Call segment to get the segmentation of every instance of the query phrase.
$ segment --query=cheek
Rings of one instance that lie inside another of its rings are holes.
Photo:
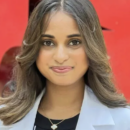
[[[49,60],[50,60],[52,55],[49,51],[44,51],[46,50],[41,49],[37,58],[37,62],[40,64],[43,63],[43,64],[47,64]]]
[[[84,75],[87,71],[89,66],[88,59],[88,58],[86,54],[84,49],[82,48],[78,49],[74,54],[73,52],[72,58],[75,63],[75,68],[74,72],[73,77],[75,77],[76,81],[77,80],[83,77]]]
[[[88,59],[84,49],[82,48],[78,49],[73,55],[73,59],[75,60],[76,64],[77,65],[82,67],[83,66],[88,66]]]
[[[52,58],[52,54],[48,51],[44,51],[46,50],[41,49],[37,58],[36,63],[38,68],[41,73],[42,71],[42,73],[46,71],[47,68],[48,70],[49,64],[49,60],[50,62]]]

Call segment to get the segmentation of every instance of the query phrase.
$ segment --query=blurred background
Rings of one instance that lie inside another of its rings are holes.
[[[115,78],[116,82],[116,86],[120,91],[124,93],[125,97],[130,101],[130,0],[90,0],[93,4],[98,14],[106,44],[110,61]],[[13,84],[10,84],[10,88],[8,84],[8,82],[10,78],[12,73],[12,69],[15,61],[15,57],[19,51],[19,48],[22,42],[22,40],[27,24],[29,17],[30,14],[36,5],[38,4],[39,0],[0,0],[0,95],[4,89],[5,90],[5,94],[11,91],[13,91]]]

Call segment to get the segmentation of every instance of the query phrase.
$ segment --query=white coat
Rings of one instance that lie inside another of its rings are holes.
[[[84,91],[84,96],[83,100],[79,117],[76,128],[76,130],[130,130],[130,107],[126,108],[109,108],[101,103],[97,98],[91,89],[86,85]],[[36,115],[40,101],[45,91],[45,87],[44,89],[41,93],[37,98],[33,108],[30,111],[23,119],[16,123],[12,125],[6,126],[4,126],[2,121],[0,121],[0,130],[33,130],[33,128],[35,120]]]

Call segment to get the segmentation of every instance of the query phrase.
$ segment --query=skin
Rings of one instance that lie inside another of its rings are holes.
[[[38,111],[43,115],[51,119],[64,119],[72,117],[79,113],[82,105],[82,103],[84,92],[84,88],[85,84],[83,76],[86,72],[88,68],[88,61],[87,56],[84,49],[81,36],[76,23],[73,18],[66,13],[62,11],[59,11],[52,17],[47,29],[42,37],[42,45],[40,49],[39,55],[36,61],[36,64],[39,70],[42,74],[45,78],[46,76],[47,82],[46,91],[40,103]],[[53,66],[70,66],[74,68],[68,72],[64,73],[57,73],[53,71],[49,68]],[[74,34],[78,34],[80,36],[69,37],[68,39],[68,35],[72,35]],[[46,37],[45,38],[45,34],[47,35],[51,35],[55,38]],[[47,41],[49,41],[47,45],[46,46]]]

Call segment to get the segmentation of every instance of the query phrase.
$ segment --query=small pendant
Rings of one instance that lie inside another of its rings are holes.
[[[54,124],[50,127],[54,130],[58,128],[59,127],[55,124]]]

